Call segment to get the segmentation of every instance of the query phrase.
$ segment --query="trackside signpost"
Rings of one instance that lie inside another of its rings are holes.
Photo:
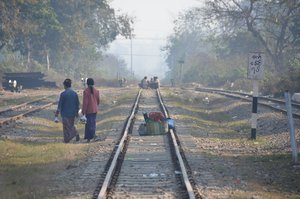
[[[288,120],[288,124],[290,132],[290,139],[292,150],[292,160],[294,164],[297,164],[298,162],[298,150],[297,143],[295,137],[295,132],[293,120],[293,115],[292,111],[291,100],[289,91],[285,91],[284,95],[285,95],[286,104]]]
[[[252,108],[251,127],[251,137],[252,139],[256,139],[257,118],[257,112],[258,92],[258,80],[259,80],[263,79],[264,75],[264,61],[265,57],[263,52],[250,52],[248,58],[248,68],[247,73],[248,71],[247,77],[252,80],[253,86],[253,95]]]

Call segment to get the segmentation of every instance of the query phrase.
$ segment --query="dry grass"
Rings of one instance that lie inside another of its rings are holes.
[[[1,175],[0,198],[38,198],[42,195],[44,196],[49,194],[49,192],[47,184],[51,183],[51,177],[53,174],[64,170],[68,164],[69,164],[85,157],[85,153],[88,149],[88,146],[83,144],[78,144],[48,143],[42,144],[42,143],[6,140],[0,140],[0,169]]]
[[[268,115],[266,123],[259,129],[256,140],[250,139],[251,130],[250,119],[251,106],[246,103],[217,96],[212,95],[208,96],[210,100],[205,107],[201,101],[206,95],[202,93],[193,94],[192,90],[189,94],[184,91],[167,89],[162,93],[169,99],[165,100],[170,111],[175,110],[176,114],[172,116],[175,120],[175,127],[177,122],[181,128],[177,132],[191,134],[197,142],[197,149],[195,149],[205,164],[200,163],[195,171],[200,173],[198,176],[201,183],[204,176],[205,179],[207,172],[214,180],[210,185],[210,182],[204,182],[204,192],[208,198],[222,198],[245,199],[255,198],[272,199],[300,199],[300,174],[299,165],[294,166],[291,162],[291,153],[288,151],[290,143],[280,139],[285,137],[284,128],[278,125],[283,121],[276,118],[275,114],[271,110]],[[277,130],[276,132],[268,132],[269,128]],[[265,121],[261,118],[261,123]]]
[[[63,198],[63,196],[68,195],[68,191],[63,188],[54,188],[67,185],[52,184],[58,180],[56,178],[67,171],[71,167],[75,165],[80,170],[82,166],[95,152],[99,143],[96,142],[87,144],[82,140],[78,143],[63,144],[62,139],[63,135],[61,122],[57,123],[53,122],[54,115],[53,113],[57,106],[55,105],[45,110],[36,113],[17,122],[13,128],[4,130],[10,139],[4,138],[0,140],[0,198],[12,198],[16,199],[21,198]],[[126,117],[118,114],[125,109],[124,102],[130,104],[133,100],[132,96],[129,92],[125,93],[121,92],[114,92],[110,90],[101,92],[101,98],[100,111],[97,118],[97,130],[96,134],[99,136],[115,129],[113,124],[118,123],[123,123]],[[84,132],[84,125],[77,122],[76,127],[82,139]],[[20,102],[21,98],[12,101],[9,96],[7,101],[12,104]],[[50,188],[51,187],[57,191],[53,192]],[[62,91],[57,91],[57,95]],[[29,98],[24,98],[25,102]],[[80,98],[82,92],[80,91]]]

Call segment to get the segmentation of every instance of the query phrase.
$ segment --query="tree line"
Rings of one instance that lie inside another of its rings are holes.
[[[179,82],[197,82],[205,85],[218,86],[225,85],[229,82],[241,82],[238,84],[249,84],[246,79],[247,75],[248,52],[264,52],[266,56],[265,69],[265,77],[262,83],[264,93],[279,93],[286,89],[300,92],[300,2],[297,0],[272,0],[268,1],[258,0],[206,0],[202,7],[193,8],[181,14],[174,22],[175,26],[173,34],[169,36],[167,45],[163,49],[167,54],[166,60],[170,69],[167,77],[171,79],[175,79]]]
[[[125,14],[117,15],[106,0],[33,0],[0,0],[0,69],[2,72],[19,71],[53,71],[57,74],[61,74],[71,77],[78,77],[98,74],[104,76],[112,76],[113,71],[128,73],[124,65],[124,61],[111,55],[104,56],[104,52],[112,41],[119,35],[129,38],[133,29],[132,30],[133,19]],[[106,70],[111,67],[112,71]]]

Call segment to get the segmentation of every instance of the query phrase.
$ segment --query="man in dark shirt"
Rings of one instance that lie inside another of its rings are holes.
[[[71,140],[76,136],[76,141],[79,141],[79,135],[74,125],[75,119],[75,117],[78,117],[79,105],[79,99],[77,93],[73,90],[71,88],[71,83],[72,83],[70,79],[66,79],[63,83],[65,90],[60,95],[57,110],[55,113],[55,122],[58,122],[57,118],[60,112],[60,114],[61,114],[63,126],[64,142],[67,143]]]

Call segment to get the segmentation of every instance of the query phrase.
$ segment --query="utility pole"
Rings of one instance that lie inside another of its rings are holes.
[[[131,62],[130,60],[131,66],[131,71],[130,69],[131,73],[132,78],[133,76],[133,65],[132,60],[133,62],[132,48],[132,34],[130,37],[130,56]]]
[[[133,70],[133,41],[132,40],[134,36],[134,34],[130,33],[130,67],[131,77],[133,78],[134,75]]]
[[[182,82],[182,69],[184,62],[184,60],[182,59],[178,61],[180,65],[179,76],[179,81],[181,85]]]

